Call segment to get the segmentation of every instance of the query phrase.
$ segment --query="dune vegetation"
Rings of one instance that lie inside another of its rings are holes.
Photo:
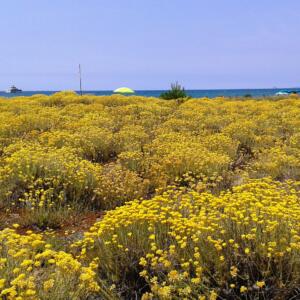
[[[285,98],[237,99],[230,98],[168,100],[118,95],[108,96],[78,95],[72,92],[61,92],[50,96],[43,95],[0,99],[0,299],[64,300],[89,299],[208,299],[298,299],[300,292],[300,99],[294,94]]]

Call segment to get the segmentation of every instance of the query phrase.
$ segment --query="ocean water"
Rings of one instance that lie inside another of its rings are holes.
[[[251,95],[252,97],[273,96],[278,92],[283,90],[292,91],[296,90],[300,92],[300,89],[293,89],[285,88],[283,89],[220,89],[198,90],[186,90],[188,95],[193,98],[200,98],[204,97],[213,98],[222,96],[227,97],[242,97],[246,95]],[[23,91],[22,93],[10,94],[0,90],[0,97],[8,97],[25,96],[29,96],[37,94],[41,94],[50,95],[58,91]],[[137,90],[134,95],[149,97],[159,97],[162,92],[165,92],[165,90]],[[114,91],[102,91],[84,91],[83,94],[106,95],[112,95]]]

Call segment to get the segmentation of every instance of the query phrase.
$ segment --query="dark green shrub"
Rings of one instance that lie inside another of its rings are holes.
[[[247,98],[252,98],[252,95],[250,94],[245,94],[244,97]]]
[[[171,88],[169,91],[165,92],[160,95],[160,98],[167,100],[183,98],[189,97],[188,96],[185,91],[184,87],[183,87],[177,82],[173,84],[171,84]]]

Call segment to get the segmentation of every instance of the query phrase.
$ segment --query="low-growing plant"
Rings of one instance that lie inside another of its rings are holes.
[[[95,271],[98,265],[97,260],[93,260],[90,264],[85,265],[70,254],[63,251],[58,251],[52,250],[52,245],[45,242],[41,234],[36,234],[30,231],[23,235],[18,234],[14,229],[6,229],[0,232],[0,297],[3,299],[37,299],[48,300],[52,299],[63,300],[86,299],[95,295],[101,295],[101,299],[114,299],[114,295],[105,287],[104,282],[100,282]],[[19,227],[16,223],[14,227]]]
[[[82,259],[89,261],[97,257],[102,262],[98,268],[98,274],[119,288],[127,300],[132,297],[131,290],[144,295],[141,299],[196,299],[200,297],[207,299],[256,299],[260,297],[267,299],[287,299],[300,283],[299,261],[300,237],[299,217],[300,201],[299,183],[290,181],[285,183],[274,182],[268,179],[253,181],[216,196],[209,193],[183,192],[172,188],[167,192],[150,200],[134,201],[107,213],[103,220],[97,223],[85,234],[85,238],[73,245],[75,249],[79,247]],[[125,286],[129,290],[121,290]]]
[[[62,92],[50,96],[40,95],[0,99],[0,229],[6,228],[17,222],[22,226],[16,230],[6,229],[0,231],[0,298],[4,300],[71,299],[221,299],[295,299],[300,282],[299,243],[300,117],[300,102],[297,96],[254,98],[217,98],[188,99],[181,86],[176,85],[169,95],[174,101],[141,97],[78,95],[73,92]],[[83,234],[87,227],[104,214],[89,231]],[[25,232],[27,227],[42,233]],[[66,232],[73,231],[75,225],[77,231],[66,237]],[[47,227],[58,229],[49,234]],[[40,260],[41,253],[50,255]],[[74,242],[72,250],[68,246]]]

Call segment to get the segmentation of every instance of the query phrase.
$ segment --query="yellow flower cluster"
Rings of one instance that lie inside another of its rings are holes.
[[[95,270],[98,268],[97,260],[93,260],[89,265],[85,266],[71,255],[63,251],[57,251],[52,248],[51,244],[46,243],[43,239],[42,235],[33,233],[29,231],[26,235],[20,235],[13,229],[6,229],[0,232],[0,299],[14,299],[18,300],[27,299],[81,299],[90,295],[103,292],[98,283]]]
[[[155,193],[155,189],[164,188],[169,185],[186,186],[200,191],[207,189],[217,192],[241,182],[244,177],[259,178],[269,176],[275,179],[298,179],[300,175],[300,119],[300,106],[298,98],[292,97],[280,100],[231,100],[223,98],[209,99],[191,99],[181,103],[150,98],[136,97],[126,97],[119,95],[101,97],[90,95],[81,96],[71,92],[61,92],[50,96],[40,95],[9,99],[0,99],[0,151],[0,202],[14,206],[21,202],[28,207],[50,207],[62,202],[80,202],[94,207],[112,208],[134,198]],[[117,179],[110,184],[112,178]]]
[[[129,170],[124,169],[118,164],[110,164],[102,166],[85,159],[80,159],[76,154],[74,149],[66,147],[59,148],[44,146],[38,144],[24,145],[21,143],[11,145],[6,148],[2,160],[3,165],[0,169],[0,202],[8,206],[25,208],[33,212],[35,216],[52,214],[58,210],[63,211],[69,204],[73,207],[81,208],[85,206],[92,206],[95,208],[110,208],[143,194],[144,192],[143,185],[146,189],[146,181],[144,181],[136,174]],[[140,191],[135,187],[139,185],[141,186]]]
[[[211,299],[212,295],[217,294],[222,298],[233,299],[247,292],[251,300],[268,290],[263,290],[271,285],[273,290],[292,289],[300,279],[299,267],[300,251],[300,182],[290,182],[279,183],[267,178],[262,180],[251,180],[246,184],[233,188],[233,191],[223,192],[217,197],[210,193],[184,192],[172,189],[150,200],[134,201],[107,213],[103,219],[86,232],[83,240],[77,242],[72,246],[81,248],[80,258],[85,259],[93,259],[96,255],[101,261],[100,269],[105,273],[110,274],[117,285],[124,277],[129,279],[134,271],[150,285],[152,296],[162,299],[198,299],[199,295]],[[266,294],[268,299],[272,299],[272,294]],[[144,299],[150,299],[149,292]]]
[[[0,100],[0,229],[6,228],[5,222],[16,223],[13,218],[19,218],[21,228],[16,224],[10,229],[0,230],[0,299],[92,299],[96,298],[113,299],[115,294],[126,299],[140,297],[144,299],[256,299],[291,298],[300,281],[300,211],[299,190],[300,168],[300,101],[295,95],[282,99],[188,99],[180,102],[141,97],[77,95],[71,92],[60,92],[51,96],[39,95]],[[67,218],[88,210],[111,210],[83,236],[76,234],[64,241],[53,234],[50,242],[40,234],[30,232],[20,235],[26,226],[43,228],[61,226]]]

